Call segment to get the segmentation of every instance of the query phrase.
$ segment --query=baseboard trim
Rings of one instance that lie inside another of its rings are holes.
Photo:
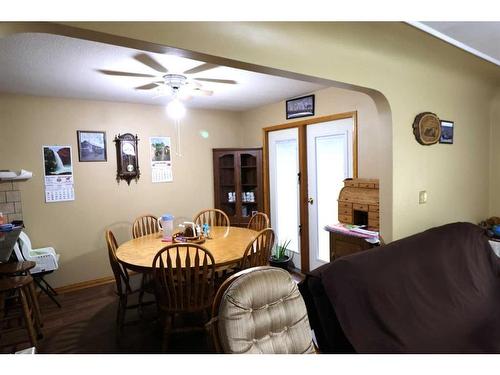
[[[56,288],[55,289],[58,294],[61,294],[80,290],[88,288],[107,284],[115,282],[114,276],[108,276],[106,277],[100,278],[86,281],[68,285]]]

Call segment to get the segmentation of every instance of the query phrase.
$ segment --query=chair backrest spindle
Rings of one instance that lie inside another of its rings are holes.
[[[266,228],[259,232],[257,236],[249,243],[244,253],[240,266],[241,269],[260,266],[264,266],[269,264],[269,258],[270,258],[273,245],[274,245],[275,237],[274,231],[270,228]]]
[[[260,212],[258,212],[252,216],[247,226],[248,229],[251,229],[259,232],[264,229],[269,228],[269,220],[268,216],[264,213]]]
[[[159,232],[160,228],[159,219],[155,216],[150,214],[146,214],[136,218],[133,224],[132,228],[132,232],[133,238],[136,238],[155,233]]]
[[[207,209],[200,212],[194,217],[193,222],[196,224],[201,226],[206,223],[211,227],[215,226],[230,227],[230,221],[226,213],[221,210],[217,209]]]
[[[215,274],[215,261],[213,256],[208,250],[201,246],[194,244],[173,244],[165,247],[156,254],[153,261],[153,272],[155,283],[155,291],[160,308],[166,311],[172,312],[189,311],[196,311],[207,309],[211,304],[214,293]]]

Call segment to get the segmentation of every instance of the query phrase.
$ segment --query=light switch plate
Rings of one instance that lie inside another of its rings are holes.
[[[427,201],[427,191],[420,191],[419,194],[419,204],[425,204]]]

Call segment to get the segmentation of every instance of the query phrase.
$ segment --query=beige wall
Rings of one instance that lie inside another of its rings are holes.
[[[164,45],[207,54],[204,58],[236,65],[235,61],[253,64],[253,68],[260,71],[291,72],[356,85],[360,90],[377,89],[384,97],[373,95],[379,111],[386,121],[383,126],[392,126],[392,165],[384,163],[383,173],[392,173],[390,186],[381,182],[381,225],[390,227],[385,238],[396,239],[439,224],[461,220],[476,222],[488,215],[489,203],[489,146],[490,102],[500,79],[499,68],[403,23],[362,23],[358,22],[280,23],[276,22],[236,23],[221,22],[107,23],[72,23],[72,26],[152,43],[140,47],[146,50],[165,51]],[[444,118],[456,122],[456,136],[454,146],[437,145],[424,148],[415,141],[411,128],[414,116],[423,111],[432,111]],[[418,191],[428,190],[428,204],[418,205]],[[113,43],[127,43],[126,40],[113,39]],[[71,30],[53,31],[71,35]],[[86,35],[86,37],[99,39],[98,35]],[[391,116],[387,112],[387,101],[390,106]]]
[[[104,230],[109,226],[115,229],[119,242],[130,238],[130,224],[134,217],[149,212],[158,215],[166,212],[191,218],[196,212],[204,208],[213,206],[212,147],[239,147],[239,117],[237,113],[216,111],[190,110],[182,123],[182,158],[173,154],[174,182],[152,184],[151,179],[151,169],[147,162],[149,158],[148,137],[158,135],[171,136],[175,142],[173,124],[168,120],[163,107],[124,103],[100,102],[21,96],[0,95],[0,169],[26,169],[34,172],[34,176],[31,180],[19,183],[22,196],[24,220],[35,247],[53,245],[61,255],[61,269],[50,277],[56,286],[65,285],[110,275],[110,271],[104,239]],[[72,154],[74,164],[75,202],[44,203],[42,159],[42,145],[73,145]],[[125,181],[116,184],[116,153],[113,139],[116,134],[126,132],[139,135],[139,161],[141,176],[138,183],[132,181],[129,187]],[[105,130],[107,135],[108,162],[79,163],[77,153],[76,130]],[[203,139],[199,133],[202,129],[209,131],[209,139]]]
[[[354,111],[358,111],[358,176],[365,178],[379,178],[380,159],[383,154],[390,151],[384,150],[381,146],[380,133],[384,134],[384,130],[379,123],[379,117],[375,103],[368,95],[354,91],[332,87],[314,92],[315,96],[315,117]],[[242,138],[241,142],[243,147],[262,147],[263,137],[262,128],[289,122],[297,121],[297,119],[285,120],[285,102],[283,101],[243,112],[241,117],[242,125],[241,134]],[[390,136],[390,129],[388,129],[388,136]]]
[[[490,197],[489,216],[495,216],[500,217],[500,148],[499,144],[500,138],[500,91],[493,99],[491,103],[491,119],[490,142]]]

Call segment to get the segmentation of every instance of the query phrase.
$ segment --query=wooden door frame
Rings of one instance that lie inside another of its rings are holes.
[[[308,193],[307,154],[307,126],[310,125],[337,120],[353,118],[353,176],[355,179],[358,175],[358,130],[357,111],[348,112],[317,117],[270,126],[263,128],[263,170],[264,182],[263,186],[264,190],[264,210],[270,218],[270,192],[269,169],[269,147],[268,136],[270,132],[280,130],[294,128],[298,128],[299,160],[300,182],[300,206],[300,220],[301,230],[300,237],[301,259],[301,273],[309,272],[309,228],[308,205]]]

